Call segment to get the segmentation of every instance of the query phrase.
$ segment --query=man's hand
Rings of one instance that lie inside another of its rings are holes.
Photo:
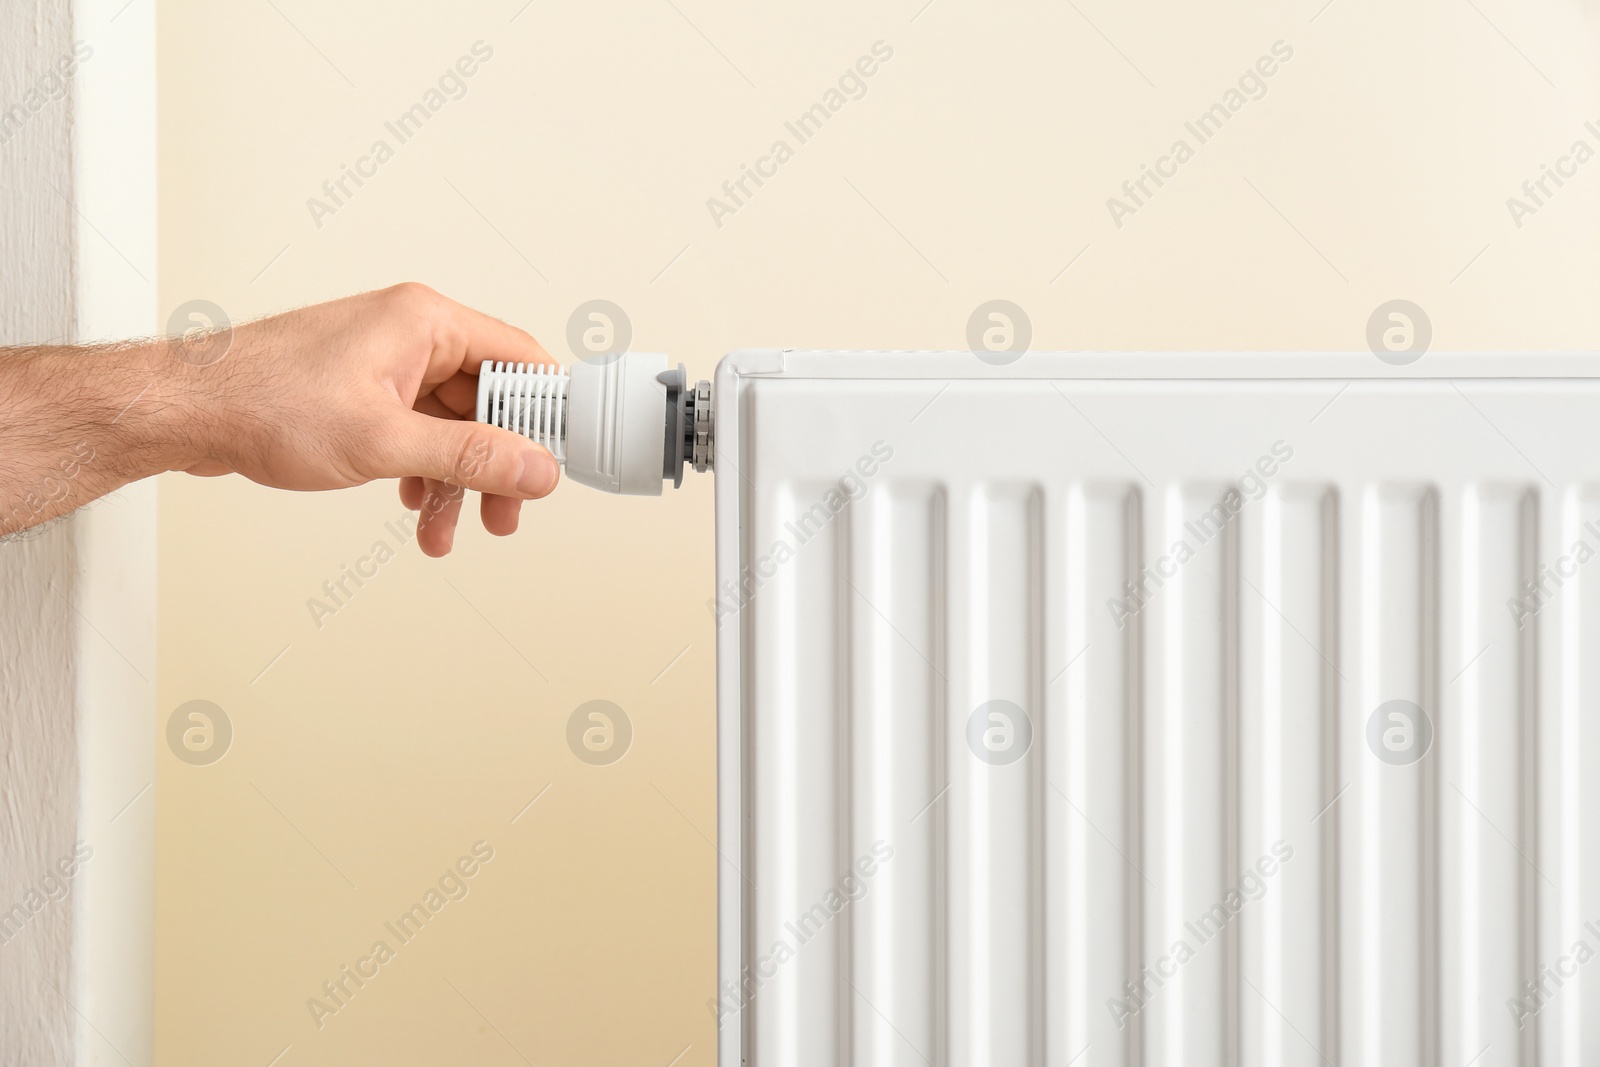
[[[129,345],[0,350],[0,535],[34,526],[139,478],[170,469],[208,476],[236,472],[264,485],[297,490],[339,489],[381,478],[399,478],[404,505],[421,511],[417,541],[427,555],[444,555],[451,547],[465,488],[482,492],[482,523],[493,534],[514,532],[521,501],[544,496],[556,486],[560,468],[547,450],[512,432],[474,422],[477,371],[484,361],[554,362],[529,334],[450,301],[421,285],[409,283],[233,327],[232,336],[210,335]]]

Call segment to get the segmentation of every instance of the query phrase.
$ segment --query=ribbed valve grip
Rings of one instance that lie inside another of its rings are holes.
[[[567,413],[570,379],[566,369],[552,365],[497,362],[483,365],[479,373],[476,420],[516,432],[544,446],[564,465],[567,457]]]

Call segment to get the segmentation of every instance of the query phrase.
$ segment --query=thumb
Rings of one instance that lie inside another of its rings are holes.
[[[472,421],[443,419],[411,411],[404,412],[380,453],[380,477],[422,476],[489,494],[518,498],[539,498],[551,492],[559,480],[559,464],[547,449],[511,431]]]

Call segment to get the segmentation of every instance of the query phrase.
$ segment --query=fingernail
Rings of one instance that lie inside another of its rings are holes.
[[[543,496],[552,490],[558,478],[558,466],[554,457],[545,452],[529,452],[524,456],[522,469],[517,484],[518,490],[523,494],[534,497]]]

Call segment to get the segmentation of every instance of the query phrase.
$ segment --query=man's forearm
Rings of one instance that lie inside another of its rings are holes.
[[[141,344],[79,347],[55,346],[0,349],[0,536],[12,534],[66,513],[95,498],[148,475],[186,465],[181,433],[175,432],[186,417],[187,402],[174,388],[185,376],[169,366],[168,342],[158,341]]]
[[[217,330],[128,345],[0,349],[0,536],[38,525],[135,480],[171,469],[202,475],[237,473],[261,484],[291,490],[337,490],[381,478],[400,478],[401,499],[416,510],[428,494],[448,501],[419,521],[418,545],[431,556],[449,552],[463,495],[446,486],[478,490],[485,528],[502,535],[515,531],[520,502],[549,494],[559,479],[559,464],[546,449],[516,433],[474,421],[479,366],[487,360],[533,364],[552,360],[529,334],[442,297],[424,286],[408,283]]]

